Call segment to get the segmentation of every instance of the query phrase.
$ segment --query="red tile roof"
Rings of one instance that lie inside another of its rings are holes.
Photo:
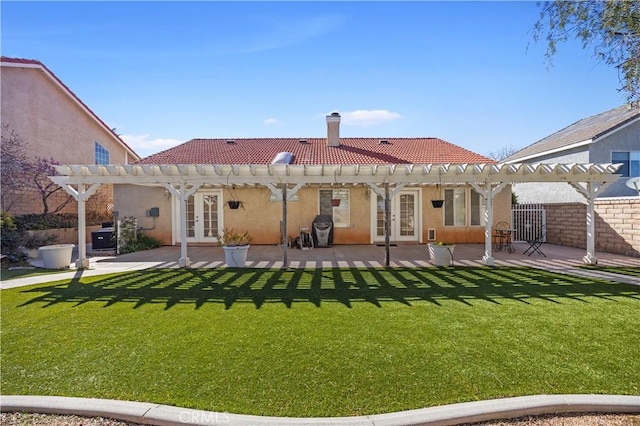
[[[0,61],[3,65],[7,63],[30,65],[31,67],[35,66],[43,70],[56,82],[97,121],[107,131],[122,144],[122,146],[132,154],[134,160],[140,158],[138,154],[128,145],[108,126],[72,91],[50,70],[42,63],[38,60],[18,58],[14,58],[1,56]]]
[[[172,148],[142,159],[139,164],[269,164],[279,152],[293,152],[293,164],[410,164],[433,163],[496,163],[493,160],[437,138],[387,138],[388,144],[381,144],[379,138],[341,138],[341,147],[328,147],[326,138],[315,138],[301,139],[307,142],[302,144],[299,138],[267,138],[261,139],[234,139],[232,144],[226,139],[194,139]]]

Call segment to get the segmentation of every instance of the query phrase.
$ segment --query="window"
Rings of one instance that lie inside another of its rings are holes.
[[[445,226],[466,226],[466,189],[445,189],[444,193],[445,195],[444,210],[445,220]]]
[[[623,164],[618,173],[622,174],[623,177],[633,177],[640,176],[640,151],[614,151],[611,156],[613,164],[621,163]]]
[[[109,156],[109,151],[96,141],[95,143],[94,141],[95,153],[95,164],[101,165],[110,163]]]
[[[471,205],[471,214],[470,212],[471,220],[471,226],[484,226],[486,222],[484,214],[485,210],[485,201],[483,197],[479,193],[472,189],[470,193]]]
[[[349,190],[343,189],[338,190],[319,190],[319,214],[324,214],[331,215],[333,219],[335,227],[350,227],[350,198]],[[335,206],[332,200],[340,200],[339,205]]]

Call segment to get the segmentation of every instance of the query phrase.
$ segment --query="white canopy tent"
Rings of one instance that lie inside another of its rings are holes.
[[[272,193],[283,200],[283,229],[282,240],[284,267],[288,265],[286,237],[287,203],[304,185],[338,184],[343,185],[367,185],[385,200],[386,217],[389,218],[389,199],[406,186],[461,184],[471,185],[485,200],[485,250],[483,261],[488,265],[493,265],[492,246],[493,198],[508,184],[524,182],[567,182],[587,199],[587,253],[583,260],[590,265],[598,262],[595,253],[595,232],[594,199],[605,187],[619,178],[615,173],[620,166],[608,163],[564,164],[509,164],[499,163],[495,164],[401,164],[379,165],[302,165],[292,164],[246,165],[220,164],[143,165],[64,165],[56,166],[57,175],[49,177],[75,198],[78,203],[78,236],[79,256],[76,264],[78,268],[87,268],[89,264],[86,254],[85,202],[101,184],[130,184],[160,186],[164,187],[179,200],[181,254],[179,265],[185,267],[190,266],[187,255],[186,200],[204,185],[222,186],[237,185],[260,185],[269,188]],[[386,265],[389,266],[389,220],[385,220]]]

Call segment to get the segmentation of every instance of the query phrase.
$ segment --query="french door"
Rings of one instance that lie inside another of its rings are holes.
[[[220,222],[222,211],[221,194],[217,191],[202,191],[196,193],[187,199],[186,212],[187,242],[216,242],[220,229]]]
[[[391,198],[390,214],[391,216],[390,240],[398,242],[419,241],[421,231],[419,190],[405,190],[400,192]],[[373,227],[374,241],[381,242],[385,240],[384,229],[385,216],[384,213],[384,198],[378,195],[375,201],[375,205],[372,206],[374,221]]]

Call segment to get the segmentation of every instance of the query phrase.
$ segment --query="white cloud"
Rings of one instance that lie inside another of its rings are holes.
[[[278,119],[274,118],[268,118],[263,121],[264,126],[265,125],[280,125],[281,123]]]
[[[341,113],[341,122],[346,125],[361,126],[369,126],[376,125],[396,120],[402,118],[400,114],[386,110],[355,110],[353,111]]]
[[[175,146],[185,141],[167,138],[161,138],[151,139],[149,134],[137,135],[128,135],[124,134],[120,136],[133,150],[141,156],[144,157]]]

